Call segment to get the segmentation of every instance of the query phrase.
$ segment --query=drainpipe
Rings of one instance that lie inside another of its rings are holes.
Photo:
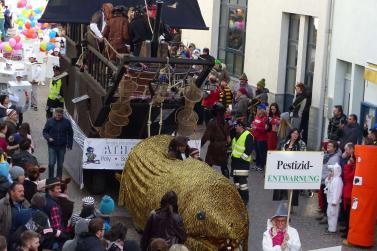
[[[330,0],[329,3],[329,14],[330,14],[329,18],[327,34],[327,52],[325,64],[326,68],[325,73],[325,85],[323,89],[320,105],[319,115],[319,125],[321,126],[320,130],[318,130],[317,138],[317,142],[321,143],[324,130],[324,101],[327,95],[329,82],[330,61],[331,51],[332,38],[333,26],[334,12],[335,0]],[[320,144],[319,146],[317,145],[320,149]]]

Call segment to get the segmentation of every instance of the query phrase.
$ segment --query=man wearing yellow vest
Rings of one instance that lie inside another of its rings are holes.
[[[63,88],[61,79],[56,79],[58,80],[51,80],[50,84],[48,97],[46,111],[46,115],[47,119],[52,117],[54,109],[60,107],[60,108],[64,108]],[[58,66],[54,66],[53,69],[54,73],[54,77],[60,75],[60,67]]]
[[[234,182],[239,192],[241,197],[247,206],[249,200],[248,181],[248,177],[249,173],[250,163],[252,159],[251,155],[253,148],[253,138],[251,134],[248,130],[245,130],[244,124],[240,121],[234,122],[234,127],[236,132],[236,136],[232,139],[231,167]]]

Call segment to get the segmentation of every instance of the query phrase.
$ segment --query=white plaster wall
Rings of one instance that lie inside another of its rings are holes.
[[[324,91],[325,64],[327,52],[327,28],[329,13],[329,1],[323,1],[309,0],[305,1],[297,0],[250,0],[248,8],[247,33],[246,39],[245,62],[245,70],[252,85],[262,78],[266,78],[266,84],[270,91],[276,94],[284,94],[287,41],[288,23],[289,21],[287,13],[291,13],[317,17],[319,18],[319,29],[317,35],[317,41],[316,60],[313,85],[313,97],[312,106],[319,107],[323,102],[320,93]],[[303,72],[299,64],[297,72]],[[305,67],[304,63],[301,67]]]
[[[183,43],[187,45],[192,42],[197,46],[195,47],[202,49],[206,47],[211,49],[211,54],[216,57],[217,53],[217,47],[219,18],[220,0],[197,0],[204,20],[209,30],[182,30],[182,39]]]
[[[335,80],[340,77],[340,72],[336,71],[336,63],[338,59],[352,63],[354,65],[365,66],[368,62],[373,63],[377,63],[377,34],[376,30],[377,24],[377,1],[373,0],[365,0],[361,1],[355,0],[335,0],[334,17],[332,41],[328,91],[327,95],[334,99],[334,104],[343,102],[343,97],[337,94],[338,87]],[[360,111],[360,99],[362,99],[377,106],[377,85],[371,84],[365,84],[365,91],[362,83],[355,83],[351,92],[352,97],[350,106],[351,111],[359,115]],[[358,78],[352,77],[353,80],[361,78],[358,72]]]

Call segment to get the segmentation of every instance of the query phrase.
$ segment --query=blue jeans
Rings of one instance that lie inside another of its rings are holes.
[[[51,178],[55,177],[54,172],[55,174],[54,169],[55,163],[57,163],[57,177],[62,177],[63,165],[66,148],[65,146],[48,146],[48,155],[49,163],[48,165],[49,171],[48,175],[50,179]]]
[[[4,25],[5,23],[5,19],[1,18],[3,19],[0,19],[0,26],[1,36],[1,40],[4,41],[4,38],[6,34],[5,33]]]
[[[255,146],[256,154],[256,166],[261,168],[264,169],[266,164],[267,154],[267,141],[261,141],[255,140],[255,142],[256,148]]]

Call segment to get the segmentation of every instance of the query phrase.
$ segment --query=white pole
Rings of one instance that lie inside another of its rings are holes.
[[[288,211],[287,222],[287,226],[288,228],[290,218],[291,210],[292,198],[293,194],[293,190],[288,190]]]

